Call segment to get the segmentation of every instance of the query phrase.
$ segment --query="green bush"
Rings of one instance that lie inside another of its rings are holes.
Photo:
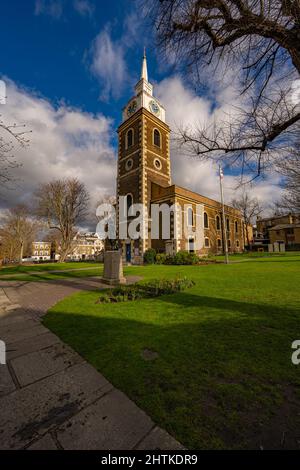
[[[138,300],[138,299],[158,297],[162,295],[171,294],[182,291],[195,285],[194,281],[185,278],[178,278],[171,280],[156,280],[148,282],[144,284],[139,284],[127,287],[123,286],[117,287],[109,291],[102,294],[96,303],[114,303]]]
[[[153,264],[155,263],[156,253],[155,249],[151,248],[149,248],[149,249],[145,251],[144,256],[144,263],[147,264]]]
[[[167,255],[164,253],[158,253],[157,255],[156,253],[155,262],[157,264],[165,264],[166,262]]]
[[[182,251],[177,252],[175,255],[166,257],[165,264],[174,265],[194,265],[199,263],[200,261],[199,257],[194,253],[190,253],[187,251],[182,250]]]

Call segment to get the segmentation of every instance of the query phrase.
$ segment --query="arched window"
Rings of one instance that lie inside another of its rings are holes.
[[[240,247],[240,243],[238,239],[236,242],[236,247],[239,248]]]
[[[228,233],[230,230],[230,225],[229,218],[227,218],[226,221],[226,226]]]
[[[195,239],[191,238],[190,237],[188,245],[189,247],[189,251],[190,253],[194,253],[195,250],[194,245],[194,240]]]
[[[235,221],[235,232],[237,235],[238,231],[238,223],[239,222]]]
[[[204,212],[204,228],[208,228],[209,226],[208,220],[208,216],[206,212]]]
[[[188,218],[187,216],[188,222],[188,226],[193,226],[194,224],[194,215],[193,210],[190,206],[190,208],[188,208],[188,214],[187,212]]]
[[[220,218],[217,214],[216,219],[216,229],[219,230],[220,230]]]
[[[161,136],[159,131],[157,130],[159,129],[154,129],[153,137],[153,141],[154,145],[158,146],[159,148],[161,145]]]
[[[129,129],[127,133],[126,142],[126,147],[129,148],[132,146],[133,146],[134,140],[134,136],[133,129]]]

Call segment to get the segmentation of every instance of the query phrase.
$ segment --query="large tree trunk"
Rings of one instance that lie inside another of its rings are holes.
[[[250,247],[249,233],[248,231],[248,224],[246,224],[246,232],[247,244],[249,250]]]
[[[243,231],[242,229],[243,233],[243,237],[244,249],[245,251],[246,242],[245,238],[246,226],[245,222],[243,222]]]
[[[72,245],[72,241],[64,241],[66,242],[62,242],[62,245],[60,253],[60,257],[59,262],[62,263],[66,261],[67,257],[71,252]]]
[[[12,262],[13,258],[12,260],[13,256],[13,245],[11,242],[10,253],[9,258],[9,262]]]
[[[61,251],[59,261],[58,259],[58,263],[64,263],[68,254],[69,253]]]

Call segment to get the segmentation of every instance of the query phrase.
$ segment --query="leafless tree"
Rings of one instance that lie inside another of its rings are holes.
[[[4,257],[12,261],[18,259],[20,264],[22,262],[25,251],[29,253],[31,245],[39,228],[39,224],[32,216],[27,206],[23,205],[19,205],[7,210],[2,218],[0,230],[1,248]]]
[[[100,206],[107,205],[108,210],[110,206],[113,207],[116,205],[116,197],[113,195],[105,194],[99,198],[96,203],[95,208],[95,214],[93,214],[93,218],[97,223],[106,218],[110,213],[109,209],[108,211],[104,213],[101,212],[101,216],[97,211],[97,210]]]
[[[293,87],[300,71],[300,0],[148,0],[144,3],[147,14],[152,15],[157,32],[158,44],[178,68],[184,69],[188,75],[196,76],[199,84],[203,68],[213,76],[220,75],[229,70],[235,71],[239,79],[238,87],[243,100],[241,106],[234,108],[230,115],[225,115],[223,120],[208,123],[206,127],[180,128],[178,138],[184,149],[189,153],[203,159],[225,160],[230,166],[239,165],[242,169],[242,175],[246,172],[254,172],[254,177],[263,173],[280,151],[289,154],[295,135],[299,134],[300,113],[299,102],[296,91]]]
[[[294,149],[291,153],[288,159],[281,159],[278,165],[278,170],[285,178],[285,189],[282,198],[278,203],[280,210],[287,210],[291,212],[300,213],[300,149],[298,146],[298,149]]]
[[[56,180],[41,186],[36,193],[37,203],[37,214],[44,219],[51,230],[57,230],[60,234],[61,245],[60,248],[60,262],[64,262],[66,258],[72,250],[72,241],[77,232],[76,226],[86,218],[88,211],[89,195],[83,183],[75,178]]]
[[[14,123],[10,125],[5,123],[0,114],[0,183],[1,187],[5,186],[13,180],[12,171],[17,168],[20,167],[20,163],[16,159],[14,153],[16,149],[16,145],[23,148],[29,145],[28,133],[32,131],[26,131],[26,125],[18,125]]]
[[[230,202],[232,206],[240,211],[244,220],[247,245],[249,246],[250,244],[249,234],[248,227],[254,223],[256,219],[263,211],[263,209],[257,198],[250,196],[248,192],[244,191],[238,199],[234,199]]]

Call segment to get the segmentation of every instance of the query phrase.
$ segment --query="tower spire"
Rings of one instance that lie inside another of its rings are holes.
[[[146,54],[146,48],[144,47],[143,61],[142,64],[141,76],[140,78],[145,80],[148,81],[147,61]]]

